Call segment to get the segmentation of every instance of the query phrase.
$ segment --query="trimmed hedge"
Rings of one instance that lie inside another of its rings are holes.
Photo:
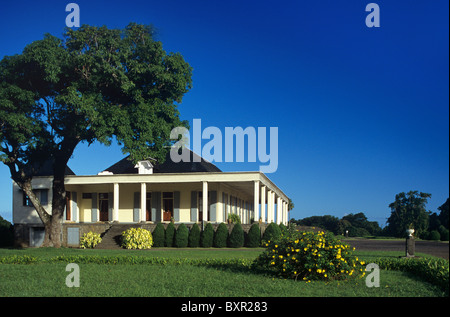
[[[234,225],[229,237],[228,242],[229,240],[228,246],[232,248],[239,248],[244,246],[244,232],[241,225],[238,223]]]
[[[200,230],[199,226],[195,223],[194,223],[189,233],[188,242],[189,247],[195,247],[195,248],[200,246]]]
[[[214,232],[214,230],[211,224],[209,223],[207,223],[204,230],[201,234],[201,247],[209,248],[213,246]]]
[[[188,246],[188,241],[189,231],[185,224],[183,223],[181,223],[178,227],[175,234],[175,247],[180,248],[184,248]]]
[[[165,229],[163,224],[162,223],[158,223],[155,228],[152,234],[153,236],[153,243],[154,241],[153,247],[164,247],[165,235]]]
[[[227,227],[224,223],[220,223],[215,233],[214,238],[214,247],[220,248],[227,247],[228,232],[228,228]]]
[[[263,236],[263,240],[266,242],[277,240],[281,237],[281,230],[279,226],[275,223],[271,222],[266,228]]]
[[[249,231],[246,237],[246,246],[248,247],[255,248],[260,246],[261,244],[261,232],[258,224],[254,223],[249,230]]]
[[[171,222],[170,222],[167,227],[165,231],[165,239],[164,243],[165,247],[172,247],[174,243],[175,229],[174,224]]]

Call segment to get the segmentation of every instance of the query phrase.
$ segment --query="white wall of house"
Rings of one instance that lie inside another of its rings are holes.
[[[282,223],[287,223],[287,197],[261,173],[219,173],[214,179],[211,173],[192,175],[183,174],[176,178],[174,174],[133,175],[126,177],[122,175],[76,176],[68,176],[66,183],[66,190],[71,192],[71,205],[70,219],[63,218],[65,222],[90,222],[94,219],[99,220],[99,193],[108,193],[111,198],[108,203],[110,209],[108,217],[109,221],[116,220],[123,223],[129,223],[136,222],[136,195],[140,195],[138,207],[140,210],[141,194],[142,187],[153,195],[157,193],[162,196],[162,192],[177,192],[179,196],[179,211],[176,221],[188,223],[194,221],[192,214],[192,192],[202,192],[204,179],[208,179],[207,188],[209,192],[215,192],[216,198],[214,212],[210,216],[209,221],[218,222],[226,222],[229,214],[234,213],[239,215],[243,223],[250,223],[257,220],[261,217],[263,221]],[[42,223],[33,207],[23,206],[23,193],[17,185],[13,183],[13,223],[36,224]],[[32,184],[35,190],[47,190],[47,204],[43,206],[50,212],[52,196],[51,189],[52,177],[34,177]],[[115,188],[119,191],[117,216],[113,211],[113,195]],[[235,184],[247,184],[247,192]],[[254,204],[260,198],[261,202],[256,211]],[[157,217],[162,220],[162,203],[160,210],[155,211],[161,214]],[[139,219],[145,218],[145,212],[140,211]],[[95,197],[89,198],[85,194],[90,194]],[[97,210],[97,214],[93,215],[93,210]],[[271,210],[273,215],[268,216]],[[258,190],[258,196],[254,195]],[[279,203],[279,207],[273,204]]]

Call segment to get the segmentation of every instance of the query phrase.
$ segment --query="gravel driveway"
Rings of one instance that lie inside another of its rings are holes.
[[[342,240],[358,250],[371,250],[394,251],[405,252],[405,240],[387,240],[365,239],[351,239],[347,240]],[[449,259],[449,244],[444,242],[430,241],[416,241],[415,248],[415,252],[418,252],[432,255],[438,257]]]

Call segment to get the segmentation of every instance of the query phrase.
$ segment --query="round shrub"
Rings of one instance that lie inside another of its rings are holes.
[[[185,224],[183,223],[178,226],[178,227],[175,234],[175,246],[179,248],[184,248],[188,246],[188,241],[189,231]]]
[[[277,224],[272,222],[266,228],[263,237],[263,239],[265,242],[272,241],[279,239],[281,236],[281,230]]]
[[[250,228],[248,234],[247,233],[246,246],[249,247],[253,247],[251,248],[259,247],[261,242],[261,236],[260,229],[258,224],[254,223]]]
[[[214,247],[221,248],[226,247],[227,245],[228,234],[228,230],[227,226],[223,223],[220,223],[215,233],[214,238]]]
[[[356,276],[364,276],[364,262],[360,262],[352,253],[352,249],[346,244],[328,233],[320,232],[302,232],[304,233],[295,232],[284,236],[277,241],[273,241],[265,243],[266,250],[255,260],[255,265],[260,268],[271,271],[284,278],[290,278],[308,281],[315,280],[343,279]]]
[[[441,232],[441,241],[449,241],[449,230],[447,229],[443,229]]]
[[[201,234],[201,242],[200,242],[202,247],[209,248],[213,246],[214,230],[211,224],[209,223],[207,223],[204,230]]]
[[[439,231],[435,230],[432,230],[430,233],[429,239],[431,240],[438,241],[441,239],[441,235],[440,235]]]
[[[199,247],[200,243],[200,231],[199,226],[195,223],[194,223],[189,233],[188,242],[189,247]]]
[[[153,244],[153,238],[151,232],[145,229],[141,228],[130,228],[122,233],[122,247],[129,249],[150,249]]]
[[[153,236],[153,243],[154,241],[153,247],[164,247],[165,233],[164,225],[162,223],[158,223],[155,228],[152,234]]]
[[[84,249],[89,248],[95,248],[102,240],[102,239],[99,233],[90,232],[83,234],[83,235],[80,239],[80,247]]]
[[[164,245],[167,247],[172,247],[174,242],[175,230],[174,224],[171,222],[170,222],[167,227],[165,231],[165,238]]]
[[[244,243],[244,232],[241,225],[238,223],[234,225],[229,237],[228,247],[237,248],[243,247]]]

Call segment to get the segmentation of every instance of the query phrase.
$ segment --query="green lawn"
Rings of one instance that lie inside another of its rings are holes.
[[[364,278],[349,281],[317,282],[306,283],[302,281],[284,280],[246,270],[239,270],[181,264],[143,264],[135,265],[117,264],[113,265],[99,264],[80,264],[80,288],[70,288],[65,285],[65,280],[69,272],[65,271],[66,263],[51,263],[41,262],[34,264],[0,264],[0,296],[143,296],[236,297],[341,296],[444,296],[442,290],[407,273],[395,271],[380,271],[380,288],[370,288],[366,287]],[[44,260],[61,255],[134,256],[168,258],[214,259],[246,258],[252,261],[263,249],[156,249],[144,251],[134,250],[112,250],[46,249],[0,249],[0,257],[12,255],[30,255]],[[398,254],[382,252],[378,253],[357,252],[359,257],[370,261],[371,257],[394,257]]]

